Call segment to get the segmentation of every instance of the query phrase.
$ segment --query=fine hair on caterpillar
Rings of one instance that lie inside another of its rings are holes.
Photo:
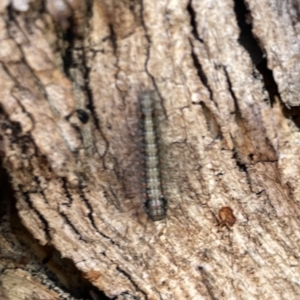
[[[142,126],[143,154],[143,165],[145,177],[143,182],[145,199],[145,206],[149,217],[154,221],[162,220],[166,216],[167,202],[163,192],[162,177],[162,173],[160,159],[159,138],[159,128],[157,111],[157,105],[158,97],[155,91],[151,90],[143,91],[139,96],[139,105],[142,118],[141,124]]]

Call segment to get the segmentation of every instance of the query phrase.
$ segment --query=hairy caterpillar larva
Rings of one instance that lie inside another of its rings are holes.
[[[146,189],[145,193],[146,197],[145,207],[150,218],[155,221],[163,219],[166,214],[166,200],[163,194],[161,171],[161,166],[159,158],[159,149],[158,144],[159,136],[157,120],[155,113],[155,91],[145,91],[140,96],[140,106],[142,117],[142,123],[144,154],[144,162],[145,180],[144,184]]]

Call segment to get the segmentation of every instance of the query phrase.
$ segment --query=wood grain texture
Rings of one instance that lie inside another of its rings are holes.
[[[287,1],[274,1],[270,0],[262,1],[255,1],[249,0],[247,3],[251,12],[253,27],[253,33],[260,43],[268,61],[268,66],[273,72],[282,100],[289,106],[299,106],[299,98],[300,84],[293,79],[299,76],[300,68],[298,63],[299,59],[299,48],[300,50],[299,37],[300,28],[299,19],[299,5],[298,1],[289,0]]]
[[[87,3],[85,18],[72,8],[76,30],[67,27],[56,10],[42,12],[34,3],[26,13],[16,13],[1,5],[0,34],[0,57],[1,149],[4,154],[4,165],[11,176],[19,214],[24,225],[41,245],[51,245],[65,257],[70,259],[90,282],[109,297],[141,299],[299,299],[300,289],[299,248],[300,244],[299,219],[299,125],[297,118],[298,92],[298,23],[291,24],[292,9],[280,14],[275,1],[247,1],[247,14],[237,8],[233,1],[125,1],[105,1],[95,0]],[[138,115],[138,96],[143,91],[152,89],[158,93],[167,118],[161,125],[161,137],[165,153],[166,175],[165,184],[168,194],[168,209],[166,219],[153,223],[144,211],[140,189]],[[230,207],[237,221],[231,228],[219,226],[218,212],[223,207]],[[254,56],[247,44],[254,43],[260,50]],[[243,31],[248,21],[254,33]]]

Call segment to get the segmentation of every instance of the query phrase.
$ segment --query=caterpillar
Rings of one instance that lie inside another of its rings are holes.
[[[144,156],[143,154],[145,179],[144,183],[145,189],[145,205],[148,216],[154,221],[158,221],[166,217],[167,202],[163,194],[162,181],[162,174],[159,154],[158,140],[159,142],[158,121],[156,107],[156,96],[155,91],[145,91],[140,94],[139,100],[142,118],[143,144]]]

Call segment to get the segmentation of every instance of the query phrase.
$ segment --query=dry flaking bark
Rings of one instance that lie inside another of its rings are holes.
[[[95,292],[93,287],[83,279],[81,274],[70,260],[62,259],[57,251],[50,246],[41,246],[36,241],[21,224],[17,214],[16,210],[13,206],[13,200],[12,191],[9,187],[8,177],[3,168],[0,168],[0,268],[0,300],[19,299],[39,299],[48,300],[60,299],[77,300],[79,295],[89,295]]]
[[[293,6],[279,6],[276,0],[248,1],[94,1],[82,6],[75,1],[64,2],[64,6],[32,1],[27,11],[19,12],[13,7],[1,4],[0,49],[1,148],[4,153],[4,165],[12,178],[19,214],[24,225],[42,245],[52,245],[65,257],[69,258],[90,282],[109,297],[147,299],[298,299],[300,294],[299,249],[300,242],[299,219],[299,170],[298,73],[299,24]],[[140,144],[138,98],[141,91],[155,89],[165,110],[160,133],[163,152],[162,163],[168,196],[167,218],[153,223],[143,209],[141,190]],[[230,207],[237,222],[232,226],[219,227],[218,212],[223,207]]]

